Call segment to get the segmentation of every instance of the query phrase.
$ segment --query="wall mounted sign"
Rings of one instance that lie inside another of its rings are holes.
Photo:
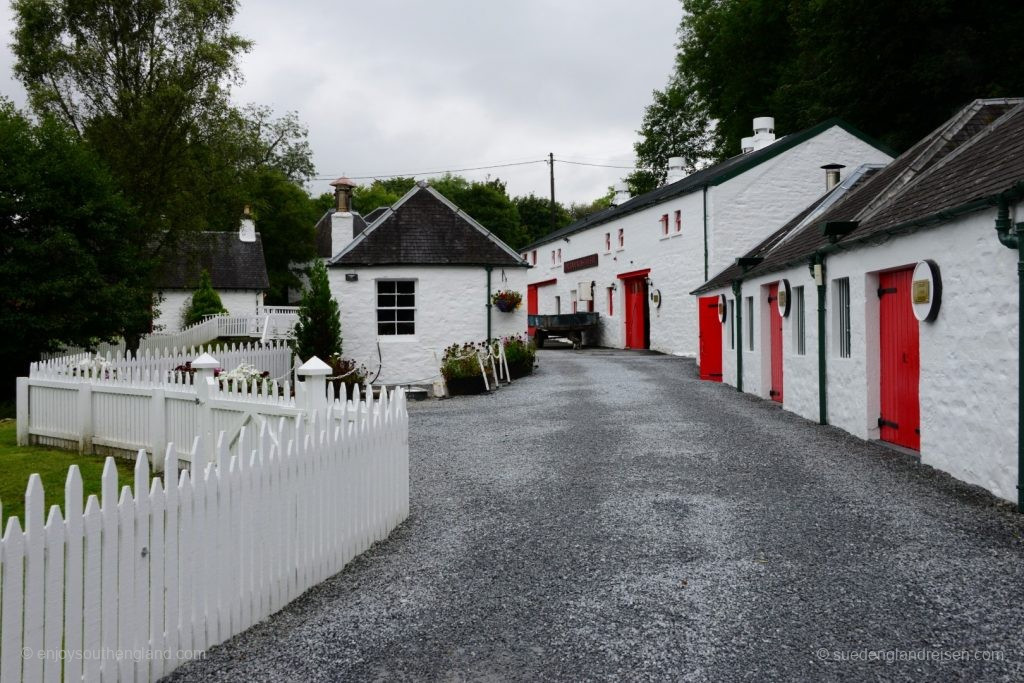
[[[656,309],[660,309],[662,299],[660,290],[655,289],[651,291],[650,298],[651,302],[655,304]]]
[[[564,272],[568,273],[584,269],[598,266],[598,254],[596,253],[590,255],[565,261],[563,265]]]
[[[720,322],[725,323],[727,316],[727,302],[725,294],[718,296],[718,317]]]
[[[917,320],[923,322],[933,322],[937,317],[941,305],[942,287],[940,271],[938,265],[932,260],[928,259],[919,262],[914,269],[910,294],[913,311]]]
[[[788,279],[783,279],[778,282],[777,302],[776,300],[779,313],[782,317],[787,317],[790,311],[791,289]]]

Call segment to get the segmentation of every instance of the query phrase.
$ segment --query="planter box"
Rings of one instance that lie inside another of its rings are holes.
[[[508,368],[510,374],[513,380],[530,375],[534,369],[534,365],[532,361],[517,363],[509,363]]]
[[[447,391],[449,396],[480,394],[487,391],[482,377],[478,375],[477,376],[466,378],[454,378],[446,381]]]

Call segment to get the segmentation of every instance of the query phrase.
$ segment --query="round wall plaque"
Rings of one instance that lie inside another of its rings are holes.
[[[942,287],[940,271],[938,266],[933,260],[927,259],[918,263],[914,269],[910,293],[913,312],[918,321],[925,322],[933,322],[937,317],[941,305]]]

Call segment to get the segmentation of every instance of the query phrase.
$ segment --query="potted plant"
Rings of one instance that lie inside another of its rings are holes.
[[[483,344],[466,343],[461,345],[455,344],[445,349],[441,364],[441,372],[445,382],[449,396],[478,394],[487,391],[477,355],[484,352]],[[489,381],[493,386],[493,376],[490,371],[489,365],[485,365],[485,372]]]
[[[518,291],[505,289],[495,292],[492,296],[492,303],[502,312],[508,313],[518,309],[522,301],[522,296]]]
[[[509,372],[512,379],[516,379],[533,373],[536,355],[536,347],[533,341],[522,335],[515,335],[501,339]]]
[[[351,399],[353,392],[353,387],[357,385],[362,386],[366,384],[368,372],[365,365],[357,364],[355,360],[343,358],[340,354],[334,354],[326,362],[331,368],[330,382],[336,395],[340,398],[344,396],[346,400]]]

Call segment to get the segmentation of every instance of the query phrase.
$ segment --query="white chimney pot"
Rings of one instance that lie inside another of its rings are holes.
[[[240,221],[239,234],[239,240],[242,242],[246,242],[250,243],[256,241],[256,231],[254,222],[252,218],[245,215]]]

